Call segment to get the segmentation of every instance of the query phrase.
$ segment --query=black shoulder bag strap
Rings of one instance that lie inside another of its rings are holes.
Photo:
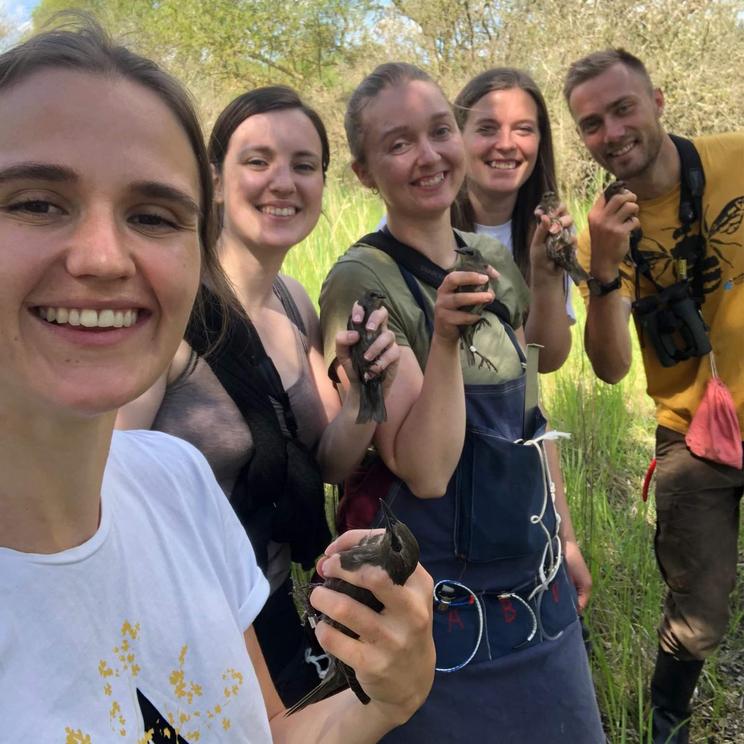
[[[705,185],[705,177],[703,167],[697,150],[691,140],[674,135],[670,135],[680,157],[681,167],[679,218],[681,225],[681,235],[686,240],[690,233],[693,223],[697,220],[699,224],[699,239],[688,242],[690,254],[681,257],[692,263],[692,273],[691,286],[693,298],[699,307],[704,303],[703,281],[703,265],[706,249],[703,228],[703,210],[702,201]]]
[[[203,327],[190,329],[186,339],[196,352],[202,355],[245,419],[254,442],[253,455],[239,472],[231,497],[231,503],[251,539],[260,567],[266,568],[268,538],[281,539],[276,534],[278,527],[288,537],[280,540],[292,543],[293,559],[309,566],[330,539],[323,511],[323,488],[318,469],[309,453],[299,461],[297,452],[304,449],[297,436],[297,424],[279,375],[249,318],[236,310],[230,311],[224,338],[216,343],[222,324],[222,310],[215,296],[209,292],[205,304],[205,323]],[[290,483],[301,490],[287,491]],[[298,522],[291,522],[294,511]],[[298,469],[297,473],[289,472],[290,468]]]
[[[277,487],[281,488],[281,478],[287,466],[286,446],[276,413],[259,375],[258,361],[252,335],[245,318],[236,311],[229,310],[223,337],[219,338],[224,322],[223,309],[214,295],[207,290],[204,306],[204,324],[189,327],[186,339],[196,353],[203,357],[246,421],[254,443],[253,455],[240,471],[230,498],[233,507],[251,540],[259,565],[265,569],[267,562],[267,541],[270,537],[273,505]],[[243,488],[248,479],[251,486]]]
[[[705,254],[705,243],[703,235],[703,213],[702,200],[705,184],[705,175],[699,155],[691,140],[670,134],[671,139],[680,157],[681,174],[680,183],[680,197],[678,215],[681,227],[675,237],[687,237],[695,221],[699,221],[700,231],[700,239],[691,243],[690,255],[681,257],[691,262],[693,268],[692,283],[692,296],[700,307],[704,299],[703,288],[703,262]],[[630,249],[631,257],[636,267],[636,271],[646,277],[659,292],[662,288],[652,276],[650,264],[637,248],[642,236],[640,232],[631,236]],[[639,280],[636,276],[636,300],[640,297]]]
[[[445,277],[447,272],[418,251],[399,241],[386,228],[362,237],[357,243],[371,246],[381,250],[393,258],[399,266],[404,268],[411,274],[423,283],[436,288],[440,286]],[[511,321],[510,313],[504,304],[495,299],[485,309],[493,313],[504,323],[510,326]],[[402,272],[405,281],[420,306],[420,288],[414,283],[412,288],[410,279]],[[459,247],[466,247],[465,243],[456,231],[454,235]],[[431,320],[427,314],[427,328],[432,331]]]

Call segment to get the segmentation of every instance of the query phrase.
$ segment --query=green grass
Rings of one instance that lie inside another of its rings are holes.
[[[654,407],[645,394],[645,380],[637,347],[631,373],[618,385],[608,386],[595,378],[583,349],[584,303],[576,292],[574,303],[579,318],[573,329],[573,347],[569,358],[560,371],[542,378],[543,404],[555,429],[572,433],[572,439],[561,446],[563,473],[575,528],[595,583],[586,619],[592,633],[593,652],[591,661],[599,703],[609,741],[613,744],[643,742],[649,714],[648,685],[656,649],[656,632],[663,592],[653,552],[654,521],[653,494],[645,505],[640,497],[643,476],[653,453]],[[365,192],[336,186],[327,189],[324,212],[316,231],[289,255],[284,270],[301,281],[316,302],[322,281],[337,256],[362,235],[376,227],[383,210],[379,201]],[[737,720],[740,692],[728,690],[717,656],[708,662],[701,682],[692,742],[737,742],[743,740],[721,735],[727,721]],[[744,653],[744,641],[740,630],[727,641],[729,655],[740,659]],[[740,628],[744,616],[741,594],[737,594],[731,628]],[[578,208],[577,223],[581,226],[585,217]]]

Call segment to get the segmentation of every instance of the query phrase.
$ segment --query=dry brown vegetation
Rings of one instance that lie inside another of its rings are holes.
[[[294,85],[321,112],[328,125],[334,147],[334,174],[341,174],[348,159],[342,125],[344,102],[356,83],[378,63],[395,59],[410,61],[428,70],[452,97],[471,76],[492,66],[509,65],[527,69],[542,87],[551,113],[563,192],[582,200],[596,188],[598,174],[581,147],[562,97],[563,78],[570,62],[593,50],[620,45],[644,59],[656,84],[664,90],[667,103],[665,121],[669,130],[687,135],[744,128],[744,0],[399,0],[302,0],[278,6],[273,0],[91,0],[43,0],[33,15],[37,30],[52,13],[73,5],[95,12],[110,29],[146,53],[162,61],[190,86],[200,103],[207,128],[226,101],[245,89],[275,81]]]

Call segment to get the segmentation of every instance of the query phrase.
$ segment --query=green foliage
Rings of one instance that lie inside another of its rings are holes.
[[[648,504],[639,499],[643,477],[653,453],[654,411],[645,391],[645,381],[636,344],[632,371],[619,385],[609,386],[595,378],[583,349],[584,306],[577,292],[573,300],[579,320],[573,329],[573,347],[567,363],[557,372],[542,378],[543,404],[555,429],[572,433],[572,439],[560,446],[563,473],[576,531],[594,579],[594,590],[586,617],[593,638],[592,668],[604,724],[610,743],[640,743],[649,717],[648,685],[656,649],[656,627],[659,619],[663,589],[653,553],[654,522],[653,487]],[[376,227],[383,210],[378,198],[334,181],[325,194],[324,215],[313,234],[289,254],[283,270],[302,282],[316,300],[323,279],[335,260],[355,239]],[[740,690],[726,688],[732,666],[736,670],[744,645],[742,622],[744,611],[740,592],[735,599],[730,638],[706,667],[696,706],[692,741],[741,741],[730,733],[737,721]],[[577,223],[582,224],[587,203],[576,203]]]

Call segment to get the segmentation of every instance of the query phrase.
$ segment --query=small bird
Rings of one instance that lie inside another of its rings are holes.
[[[546,240],[546,251],[549,258],[566,271],[577,286],[588,279],[589,275],[580,265],[576,256],[576,248],[570,231],[563,226],[556,212],[561,203],[555,192],[549,191],[543,194],[538,209],[550,219],[551,226],[558,225],[560,230],[549,234]]]
[[[459,326],[461,344],[465,352],[467,363],[472,366],[475,362],[476,355],[480,358],[479,368],[485,365],[495,371],[497,370],[496,366],[487,358],[478,351],[473,342],[475,332],[483,325],[490,325],[489,321],[482,315],[487,305],[484,303],[476,305],[459,307],[460,311],[481,315],[481,319],[476,324]],[[458,247],[454,249],[458,255],[454,264],[447,273],[455,271],[471,271],[487,275],[488,264],[478,249],[469,247]],[[479,292],[486,292],[491,286],[490,278],[481,285],[464,285],[457,288],[456,292],[460,293]]]
[[[342,568],[348,571],[355,571],[366,565],[379,566],[387,572],[394,584],[403,585],[415,569],[419,559],[419,544],[410,529],[396,518],[385,502],[381,500],[381,508],[386,524],[384,532],[365,537],[355,546],[339,553]],[[362,703],[366,705],[371,700],[357,680],[354,669],[330,655],[329,669],[322,682],[288,710],[285,715],[290,715],[313,703],[317,702],[350,687]],[[323,586],[345,594],[378,612],[385,607],[370,591],[337,578],[329,578],[324,581]],[[344,626],[324,616],[319,617],[311,607],[308,599],[312,584],[298,589],[299,599],[306,607],[306,616],[312,627],[321,618],[351,637],[358,638],[356,634]]]
[[[380,327],[372,331],[366,330],[366,324],[372,312],[380,308],[386,295],[374,290],[367,290],[358,304],[364,309],[364,316],[360,323],[354,322],[350,314],[346,329],[357,331],[359,335],[359,341],[350,349],[352,365],[360,383],[360,407],[356,420],[359,424],[373,421],[380,423],[386,421],[386,411],[384,399],[383,384],[385,376],[385,369],[380,374],[372,376],[368,374],[371,367],[375,363],[365,359],[364,355],[381,333]]]
[[[603,192],[605,203],[608,203],[615,195],[628,189],[624,181],[620,180],[615,180],[608,185]],[[642,232],[640,228],[635,228],[630,234],[631,244],[636,243],[642,238]]]

